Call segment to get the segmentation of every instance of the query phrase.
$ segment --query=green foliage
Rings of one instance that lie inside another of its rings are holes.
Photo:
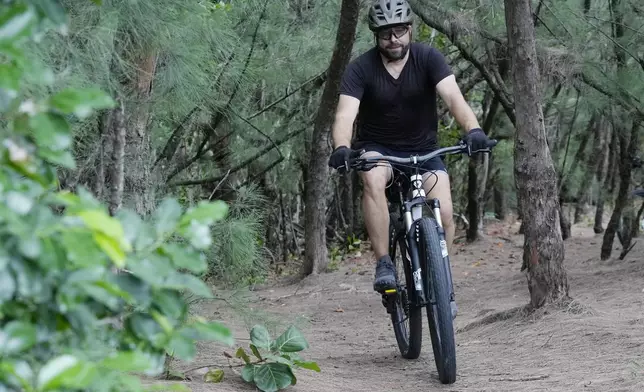
[[[265,201],[256,187],[250,187],[242,190],[238,195],[236,202],[232,204],[227,219],[220,221],[213,228],[213,235],[217,240],[210,249],[208,256],[208,276],[220,286],[235,286],[263,279],[267,272],[266,260],[261,243],[264,215],[260,212],[265,209]]]
[[[111,217],[106,208],[81,186],[76,193],[57,190],[56,166],[74,167],[70,151],[68,119],[88,117],[94,110],[113,107],[114,101],[98,89],[62,89],[40,100],[27,97],[21,86],[25,78],[44,79],[43,75],[27,75],[34,70],[25,66],[23,50],[26,40],[55,22],[59,25],[64,19],[56,2],[39,1],[36,6],[23,2],[12,2],[0,9],[0,92],[3,116],[7,121],[0,150],[0,303],[0,390],[61,391],[82,389],[89,391],[144,391],[139,379],[128,373],[161,374],[167,353],[188,360],[195,356],[195,340],[211,340],[230,345],[234,343],[231,332],[223,325],[189,317],[181,292],[189,291],[199,296],[212,297],[210,289],[195,276],[178,269],[199,273],[207,267],[201,252],[212,244],[210,226],[226,216],[228,208],[224,202],[202,203],[185,211],[174,199],[165,199],[148,222],[127,209]],[[183,244],[171,240],[176,237],[182,238]]]
[[[251,343],[249,347],[250,353],[242,347],[238,348],[234,357],[244,362],[238,366],[243,366],[241,376],[243,380],[254,385],[263,392],[274,392],[296,384],[297,380],[293,369],[302,368],[319,372],[321,371],[317,363],[302,360],[298,353],[308,348],[308,343],[297,327],[291,326],[273,341],[268,330],[260,325],[255,325],[250,332]],[[215,369],[209,371],[204,378],[206,382],[220,382],[224,376],[222,369]]]

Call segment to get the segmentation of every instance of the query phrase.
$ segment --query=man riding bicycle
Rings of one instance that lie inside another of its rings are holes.
[[[369,11],[369,29],[374,32],[376,46],[362,54],[348,65],[341,82],[339,99],[332,131],[334,149],[328,165],[340,171],[347,166],[353,151],[365,150],[363,157],[388,155],[407,157],[413,154],[423,155],[438,148],[436,92],[440,96],[459,125],[466,131],[463,138],[469,147],[469,153],[486,149],[489,140],[481,128],[474,113],[463,97],[453,74],[440,51],[426,44],[412,42],[412,12],[406,0],[375,0]],[[379,292],[396,287],[394,266],[388,253],[389,231],[389,215],[385,190],[393,178],[392,167],[384,163],[368,171],[361,171],[360,175],[364,186],[362,204],[365,223],[377,262],[373,289]],[[441,206],[441,217],[445,230],[449,251],[453,243],[454,229],[449,176],[442,160],[437,157],[424,163],[422,167],[424,186],[427,198],[438,198]],[[358,126],[357,139],[351,144],[353,123],[357,119]],[[431,175],[436,180],[426,181]]]

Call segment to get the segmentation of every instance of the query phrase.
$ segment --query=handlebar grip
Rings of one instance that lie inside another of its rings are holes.
[[[492,148],[496,146],[498,143],[499,142],[495,139],[490,139],[487,144],[487,145],[488,148]]]

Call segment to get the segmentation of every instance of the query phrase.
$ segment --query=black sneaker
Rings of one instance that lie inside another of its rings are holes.
[[[395,267],[389,255],[385,255],[378,260],[376,268],[374,284],[374,290],[378,292],[383,292],[388,289],[395,289],[396,287]]]

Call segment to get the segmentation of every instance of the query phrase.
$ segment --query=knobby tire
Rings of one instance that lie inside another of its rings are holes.
[[[453,384],[456,380],[456,357],[455,340],[450,302],[449,277],[446,264],[443,258],[441,250],[437,223],[435,219],[428,217],[424,217],[416,223],[418,225],[420,262],[426,285],[426,294],[429,301],[426,309],[435,361],[440,381],[444,384]]]
[[[409,313],[405,314],[405,305],[401,302],[404,300],[413,303],[413,286],[414,288],[409,260],[405,261],[406,247],[405,237],[401,236],[398,240],[390,244],[390,255],[397,271],[398,289],[394,311],[391,315],[392,325],[402,358],[411,359],[417,359],[420,355],[422,343],[422,307],[415,307],[410,304],[406,305]],[[391,234],[396,232],[402,224],[399,220],[400,215],[397,213],[390,213],[390,239],[395,238]],[[400,276],[399,263],[403,263],[404,276]],[[407,289],[406,300],[403,296],[403,292],[401,286]],[[399,322],[407,318],[406,322],[402,322]],[[409,328],[405,327],[408,322]]]

